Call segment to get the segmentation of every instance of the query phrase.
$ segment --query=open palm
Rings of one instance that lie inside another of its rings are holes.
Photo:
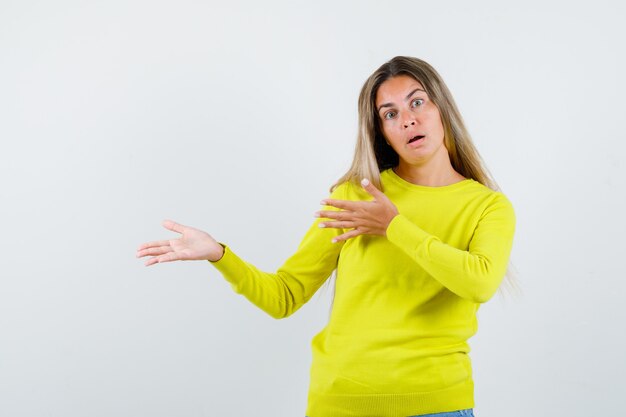
[[[182,225],[170,220],[166,220],[162,223],[164,227],[175,232],[182,234],[180,238],[168,240],[154,241],[140,245],[137,251],[137,257],[153,256],[144,263],[147,266],[157,263],[169,262],[180,260],[206,260],[215,261],[221,258],[223,254],[223,247],[212,237],[206,232],[187,226]]]

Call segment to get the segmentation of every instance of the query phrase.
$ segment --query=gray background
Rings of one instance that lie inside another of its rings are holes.
[[[369,74],[394,55],[413,55],[429,61],[441,74],[454,95],[477,146],[499,184],[515,206],[518,222],[512,257],[523,292],[517,299],[499,294],[480,308],[478,334],[470,340],[476,386],[476,417],[504,416],[603,415],[623,410],[626,341],[623,330],[625,205],[624,146],[625,7],[623,2],[419,2],[349,2],[53,1],[0,1],[0,220],[0,416],[304,416],[308,384],[311,338],[327,323],[332,287],[324,286],[307,305],[287,320],[274,320],[236,293],[208,262],[181,262],[148,267],[134,257],[137,246],[145,241],[177,237],[159,225],[165,217],[205,230],[228,244],[244,259],[265,270],[274,272],[295,250],[332,182],[348,169],[355,145],[358,91]]]

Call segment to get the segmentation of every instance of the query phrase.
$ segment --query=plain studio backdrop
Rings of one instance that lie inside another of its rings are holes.
[[[296,249],[332,183],[349,168],[356,138],[358,93],[367,76],[394,55],[422,57],[440,72],[453,94],[487,166],[516,209],[517,229],[511,258],[523,293],[515,297],[497,294],[479,310],[479,331],[470,341],[474,371],[477,417],[568,416],[613,415],[622,409],[626,368],[623,297],[624,292],[625,180],[624,170],[625,10],[623,2],[380,2],[67,1],[0,0],[0,220],[0,416],[20,417],[181,416],[304,416],[311,360],[310,340],[328,321],[332,285],[326,285],[292,317],[276,321],[236,293],[209,262],[180,262],[147,267],[134,254],[142,242],[178,237],[160,225],[167,218],[205,230],[257,267],[273,273]]]

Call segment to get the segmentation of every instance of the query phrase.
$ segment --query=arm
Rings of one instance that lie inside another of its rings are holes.
[[[495,198],[483,212],[469,244],[469,251],[461,250],[444,243],[437,237],[428,233],[401,214],[394,217],[390,223],[386,232],[388,240],[400,248],[430,275],[444,286],[459,296],[481,304],[490,299],[497,289],[505,273],[512,246],[515,227],[515,215],[513,207],[504,194],[497,192]]]
[[[277,319],[289,317],[310,299],[337,266],[338,257],[344,242],[332,243],[331,239],[341,234],[343,229],[329,229],[319,228],[318,224],[321,219],[316,219],[305,234],[295,253],[285,261],[276,273],[264,272],[239,257],[226,245],[220,242],[224,249],[224,255],[218,260],[210,263],[215,266],[230,284],[234,291],[245,296],[249,300],[272,317]],[[345,184],[337,187],[330,196],[335,198],[343,194]]]

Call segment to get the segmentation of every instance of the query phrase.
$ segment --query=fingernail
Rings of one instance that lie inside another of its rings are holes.
[[[323,228],[326,226],[324,223],[320,223],[319,222],[318,227]]]
[[[327,201],[326,200],[322,200],[320,203],[320,204],[325,205],[327,204]]]
[[[361,183],[364,187],[365,186],[369,185],[369,180],[367,178],[363,178],[365,179],[362,179]]]
[[[320,217],[320,213],[319,212],[315,212],[314,215],[314,217]]]

